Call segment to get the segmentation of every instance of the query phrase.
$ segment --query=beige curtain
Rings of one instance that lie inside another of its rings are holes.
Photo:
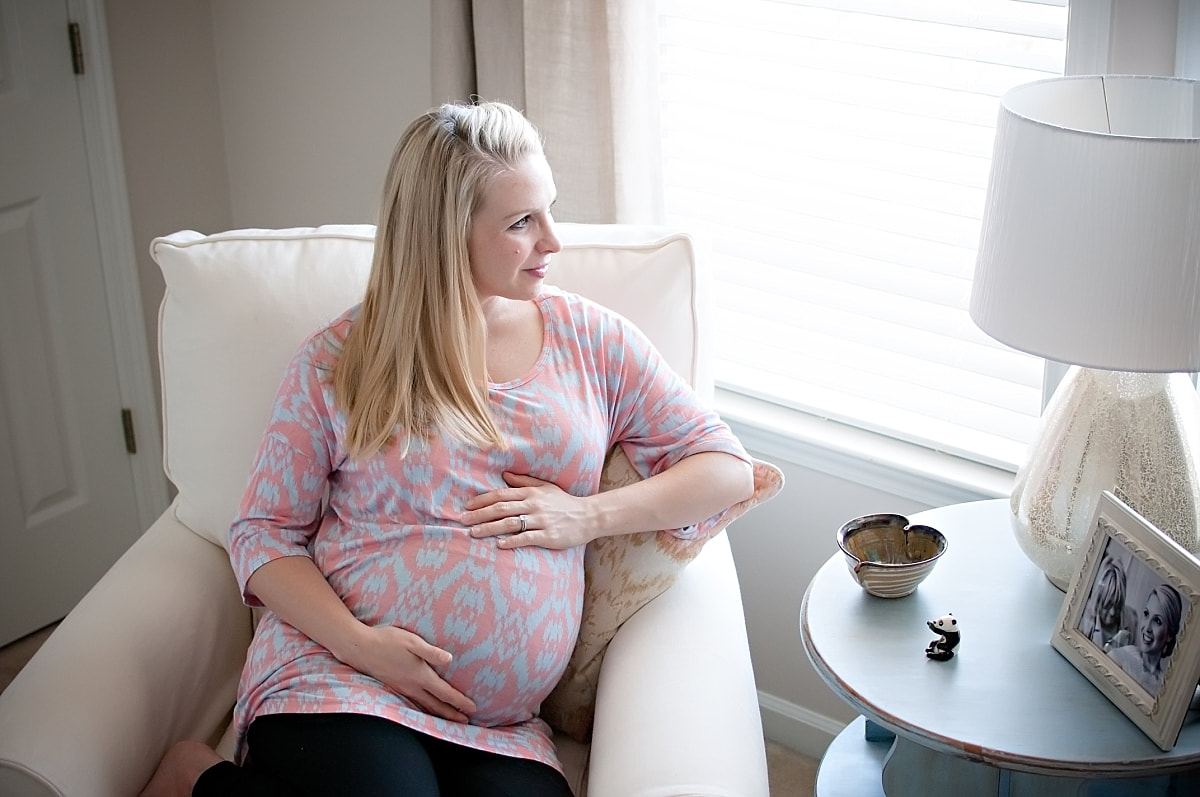
[[[561,221],[604,223],[656,224],[663,219],[661,164],[658,129],[656,4],[651,0],[438,0],[433,5],[433,96],[436,103],[473,97],[503,100],[523,109],[545,136],[547,156],[555,173],[559,196],[554,215]]]

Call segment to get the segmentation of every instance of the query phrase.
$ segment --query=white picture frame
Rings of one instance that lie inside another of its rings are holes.
[[[1072,578],[1050,641],[1053,647],[1084,675],[1164,752],[1173,749],[1200,680],[1200,561],[1110,492],[1104,492],[1097,504],[1080,569]]]

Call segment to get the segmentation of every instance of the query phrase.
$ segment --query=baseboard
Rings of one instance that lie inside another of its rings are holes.
[[[760,690],[758,696],[765,738],[815,759],[820,759],[828,746],[844,727],[845,723],[825,716]]]

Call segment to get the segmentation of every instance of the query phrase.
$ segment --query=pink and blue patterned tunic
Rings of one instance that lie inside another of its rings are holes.
[[[644,475],[656,474],[694,452],[723,451],[750,461],[734,435],[669,368],[638,329],[618,315],[582,298],[548,287],[537,301],[544,319],[543,349],[534,367],[518,380],[489,386],[491,412],[510,446],[500,451],[444,437],[414,441],[402,459],[394,446],[364,460],[351,460],[345,452],[345,415],[334,406],[331,375],[358,308],[354,308],[306,340],[287,369],[230,540],[232,564],[248,605],[261,605],[245,584],[258,567],[281,556],[309,556],[360,622],[401,626],[454,656],[441,675],[475,702],[477,710],[466,725],[430,715],[372,678],[354,670],[269,611],[264,612],[248,654],[235,711],[238,761],[244,757],[245,730],[256,715],[290,712],[350,712],[381,716],[434,737],[501,754],[532,759],[559,767],[548,726],[536,716],[540,705],[561,677],[576,641],[584,592],[583,549],[498,548],[494,539],[472,539],[459,519],[468,498],[504,486],[503,471],[530,474],[580,497],[596,493],[609,441],[620,441],[633,466]],[[676,532],[682,537],[701,533],[694,527]]]

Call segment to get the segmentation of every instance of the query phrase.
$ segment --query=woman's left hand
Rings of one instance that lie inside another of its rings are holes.
[[[555,484],[529,476],[506,472],[502,476],[509,486],[481,494],[467,502],[461,521],[469,527],[472,537],[479,538],[504,536],[497,540],[497,545],[502,548],[537,546],[554,549],[564,549],[584,544],[592,540],[590,517],[586,500],[566,493]]]

